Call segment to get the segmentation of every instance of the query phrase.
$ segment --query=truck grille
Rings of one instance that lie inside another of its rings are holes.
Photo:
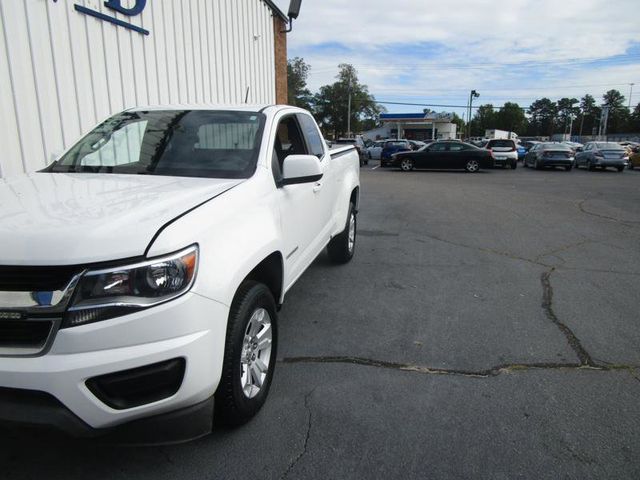
[[[0,266],[0,291],[10,292],[25,291],[29,292],[34,291],[52,291],[63,290],[75,275],[81,272],[83,268],[76,266],[57,266],[53,267],[45,266],[28,267],[16,266]]]
[[[18,349],[20,354],[32,354],[39,353],[46,345],[49,337],[54,326],[54,320],[0,320],[0,355],[5,354],[17,353]]]

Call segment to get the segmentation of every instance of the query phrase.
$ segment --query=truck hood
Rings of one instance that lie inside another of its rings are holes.
[[[152,239],[161,227],[186,211],[225,192],[243,181],[239,180],[136,175],[34,173],[6,180],[0,179],[0,265],[73,265],[121,259],[143,255]]]

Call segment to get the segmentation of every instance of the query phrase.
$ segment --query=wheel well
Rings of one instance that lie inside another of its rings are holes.
[[[258,264],[247,276],[245,280],[253,280],[265,284],[271,291],[274,297],[275,303],[279,305],[283,287],[283,260],[280,252],[274,252]]]
[[[354,204],[355,206],[356,212],[358,211],[359,203],[359,187],[356,187],[352,192],[350,198],[350,202]]]

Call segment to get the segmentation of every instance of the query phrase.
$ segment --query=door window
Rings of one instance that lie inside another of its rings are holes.
[[[306,137],[311,153],[319,158],[323,157],[325,152],[324,143],[321,136],[318,131],[317,127],[314,120],[310,116],[302,114],[298,114],[298,119],[302,128],[303,134]]]
[[[442,143],[436,143],[429,148],[429,151],[434,152],[445,152],[446,150],[446,144]]]

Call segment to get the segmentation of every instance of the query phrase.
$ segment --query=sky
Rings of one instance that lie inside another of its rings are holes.
[[[565,96],[579,98],[589,92],[600,102],[605,91],[616,87],[629,100],[630,83],[636,83],[631,101],[634,106],[640,103],[640,0],[468,0],[446,1],[406,0],[303,0],[300,16],[288,38],[288,57],[304,57],[311,68],[308,84],[313,93],[322,85],[334,82],[339,63],[352,63],[358,71],[360,81],[366,85],[378,101],[466,106],[471,88],[481,93],[473,105],[489,103],[499,106],[510,100],[527,108],[534,100],[545,96],[554,100]],[[389,112],[420,112],[424,107],[386,104]],[[466,108],[432,107],[435,111],[456,111],[461,117]],[[289,0],[275,0],[284,13],[288,10]]]

